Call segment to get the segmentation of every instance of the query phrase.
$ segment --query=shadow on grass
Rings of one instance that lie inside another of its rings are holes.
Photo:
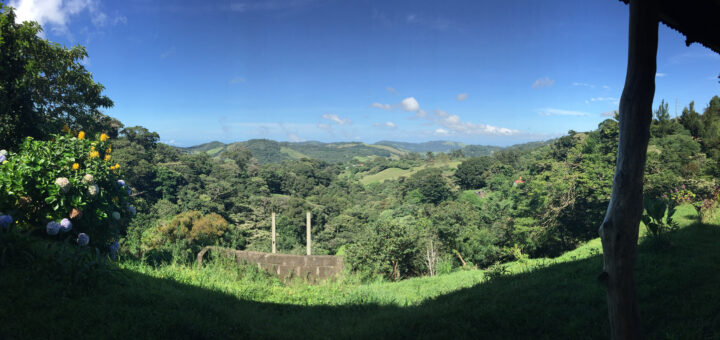
[[[602,267],[602,257],[598,255],[583,260],[556,264],[530,272],[502,277],[426,301],[418,306],[403,307],[368,304],[339,306],[300,306],[246,301],[223,293],[131,272],[116,280],[104,280],[91,290],[70,287],[31,275],[32,271],[15,268],[4,269],[0,276],[0,338],[314,338],[570,338],[606,338],[608,333],[604,289],[595,281]],[[720,227],[696,224],[673,233],[671,247],[659,248],[647,243],[641,245],[637,268],[642,320],[648,338],[704,338],[720,335]]]

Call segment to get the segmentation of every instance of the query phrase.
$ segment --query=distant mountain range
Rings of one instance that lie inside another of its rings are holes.
[[[475,145],[467,145],[463,143],[448,141],[432,141],[420,143],[414,143],[390,141],[382,141],[372,144],[368,144],[360,142],[348,142],[326,143],[314,141],[300,142],[281,142],[265,139],[254,139],[246,141],[228,144],[216,141],[179,149],[189,153],[205,153],[211,156],[220,156],[230,145],[239,144],[247,148],[261,164],[281,162],[287,160],[306,158],[318,159],[328,162],[343,162],[358,157],[362,158],[372,156],[395,158],[413,152],[424,154],[428,152],[450,152],[454,150],[461,150],[466,156],[473,157],[489,155],[505,148],[497,146]],[[511,147],[538,147],[550,143],[549,142],[535,142],[517,145]]]

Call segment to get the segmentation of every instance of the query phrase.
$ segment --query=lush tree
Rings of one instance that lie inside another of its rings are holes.
[[[81,62],[88,54],[83,46],[76,46],[69,49],[38,37],[42,29],[36,22],[17,23],[13,9],[0,3],[0,144],[12,149],[26,136],[42,139],[46,138],[52,133],[59,133],[65,124],[75,131],[83,130],[87,133],[105,132],[114,137],[121,123],[101,114],[101,108],[113,107],[113,102],[102,94],[104,87],[94,82],[90,73]]]
[[[432,203],[436,204],[453,197],[454,193],[449,181],[445,177],[440,169],[436,168],[430,168],[428,169],[424,169],[412,175],[405,183],[405,185],[407,192],[418,190],[421,195],[422,193],[422,202],[427,203]]]
[[[481,157],[476,157],[465,160],[459,165],[454,175],[456,178],[459,186],[464,189],[476,189],[484,187],[486,184],[486,179],[488,175],[486,172],[492,165],[496,163],[495,159],[489,156],[485,156]]]

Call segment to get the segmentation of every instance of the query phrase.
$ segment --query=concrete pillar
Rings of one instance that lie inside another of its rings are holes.
[[[276,253],[276,231],[275,212],[272,212],[272,231],[271,229],[272,235],[272,253]]]
[[[307,211],[307,220],[306,235],[307,245],[306,247],[308,256],[311,255],[311,213]]]

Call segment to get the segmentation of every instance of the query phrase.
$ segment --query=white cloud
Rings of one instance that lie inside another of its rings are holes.
[[[336,123],[340,125],[351,124],[351,120],[350,119],[342,118],[335,114],[325,114],[321,117],[324,119],[329,120]]]
[[[419,104],[415,98],[413,97],[409,97],[402,100],[401,105],[402,109],[406,111],[410,111],[415,112],[419,110],[420,109]]]
[[[36,21],[45,29],[61,34],[67,34],[68,30],[67,26],[71,20],[71,17],[86,11],[90,14],[91,22],[96,26],[104,26],[108,21],[107,15],[100,11],[97,0],[71,0],[67,1],[59,0],[12,0],[7,4],[16,9],[17,21]],[[114,24],[118,20],[113,20]]]
[[[612,97],[595,97],[590,99],[591,102],[600,101],[616,101],[619,99]]]
[[[493,126],[486,124],[479,124],[462,121],[458,115],[450,114],[441,110],[435,110],[436,117],[435,122],[442,127],[434,131],[437,134],[443,134],[480,135],[512,135],[520,133],[519,130]]]
[[[617,112],[617,110],[612,110],[614,111],[609,111],[601,113],[600,116],[605,117],[614,117]]]
[[[573,86],[586,87],[591,88],[595,88],[595,85],[586,83],[577,82],[573,82],[572,84]]]
[[[589,114],[585,112],[567,110],[548,108],[546,108],[539,111],[539,115],[550,116],[554,115],[569,116],[588,116]]]
[[[392,105],[388,104],[384,104],[376,102],[370,105],[376,108],[385,109],[383,110],[388,110],[392,109]]]
[[[298,134],[292,133],[288,133],[287,136],[289,141],[294,142],[302,142],[306,140],[302,138],[297,135]]]
[[[668,74],[658,72],[657,74],[656,72],[656,77],[664,77]]]
[[[606,90],[611,88],[609,87],[611,86],[605,85],[602,86],[604,90],[605,88]]]
[[[555,81],[550,79],[549,77],[543,77],[545,78],[540,78],[535,81],[532,85],[532,88],[538,89],[539,88],[551,87],[554,83]]]
[[[264,11],[279,11],[311,6],[317,1],[313,0],[285,0],[281,1],[273,0],[269,0],[265,1],[253,1],[237,2],[230,4],[230,10],[237,12]]]
[[[120,24],[127,24],[127,18],[126,16],[122,16],[118,14],[117,13],[113,20],[113,24],[115,25]]]
[[[456,100],[461,101],[463,101],[467,99],[468,98],[468,94],[466,93],[461,93],[456,96]]]
[[[373,127],[386,128],[394,129],[398,127],[396,123],[389,121],[388,121],[384,123],[377,123],[373,124]]]
[[[395,94],[397,95],[398,93],[396,89],[392,87],[386,87],[386,91],[390,93]]]

